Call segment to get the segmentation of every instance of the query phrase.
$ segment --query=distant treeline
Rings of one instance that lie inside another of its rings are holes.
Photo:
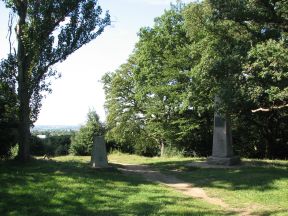
[[[78,131],[80,128],[80,126],[66,125],[37,125],[31,128],[31,132],[35,134],[35,133],[46,132],[56,133],[60,131],[64,132],[67,131]]]
[[[86,124],[80,127],[77,131],[71,130],[67,130],[67,126],[61,129],[57,128],[54,129],[50,126],[48,130],[32,130],[32,138],[30,144],[31,150],[31,154],[37,156],[41,156],[45,155],[52,156],[69,155],[67,154],[80,155],[91,155],[91,151],[93,142],[93,137],[96,135],[104,135],[104,125],[100,122],[99,117],[95,111],[91,110],[87,116],[87,120]]]

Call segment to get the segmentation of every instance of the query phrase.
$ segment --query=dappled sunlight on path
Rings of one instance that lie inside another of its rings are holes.
[[[189,183],[187,183],[173,176],[161,173],[160,171],[153,170],[148,167],[150,166],[144,165],[136,165],[124,164],[120,164],[119,168],[118,169],[124,172],[129,172],[138,173],[144,176],[146,180],[160,183],[170,187],[188,196],[189,196],[202,199],[211,204],[217,205],[224,208],[228,208],[228,205],[218,198],[213,198],[208,196],[204,190],[202,188],[196,187]]]
[[[233,212],[238,215],[244,216],[255,215],[253,212],[257,211],[257,210],[262,208],[262,206],[249,206],[245,208],[233,208],[231,207],[221,199],[216,197],[212,197],[207,194],[203,189],[194,185],[190,183],[185,182],[182,180],[171,175],[161,173],[160,171],[152,169],[147,165],[137,165],[118,163],[111,164],[115,166],[124,173],[129,174],[133,173],[142,175],[146,180],[162,184],[167,186],[185,195],[193,198],[200,199],[206,202],[220,207],[224,209],[228,212]]]

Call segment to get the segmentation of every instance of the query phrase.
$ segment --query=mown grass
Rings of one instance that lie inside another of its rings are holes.
[[[92,169],[88,163],[91,157],[76,157],[68,156],[55,158],[51,160],[34,160],[24,165],[12,161],[0,162],[0,215],[105,215],[235,215],[236,213],[208,204],[204,201],[187,197],[158,184],[145,181],[141,176],[133,175],[128,176],[123,174],[115,168],[106,170]],[[204,160],[200,158],[181,158],[177,157],[171,158],[150,158],[115,153],[109,156],[109,160],[114,163],[148,164],[153,168],[178,177],[198,187],[202,187],[211,197],[217,197],[223,200],[233,208],[240,209],[252,209],[253,215],[288,215],[288,176],[288,161],[245,160],[246,166],[224,169],[187,167],[187,163]]]
[[[144,181],[140,176],[132,175],[128,176],[123,174],[114,168],[101,170],[91,168],[88,163],[90,157],[69,157],[59,157],[52,160],[34,160],[24,165],[17,162],[0,162],[0,215],[18,215],[22,216],[29,215],[89,215],[174,215],[229,215],[233,214],[217,207],[208,204],[203,201],[186,197],[158,184]]]
[[[180,163],[186,164],[189,162],[195,161],[199,161],[203,160],[203,158],[199,158],[179,157],[142,157],[144,156],[126,154],[118,152],[112,152],[114,153],[108,155],[108,160],[113,162],[117,162],[125,164],[125,163],[130,164],[144,164],[155,165],[159,164],[158,168],[161,168],[161,164],[166,164],[164,163],[170,164],[174,164],[174,162],[177,162],[176,166],[179,166]],[[167,168],[167,166],[164,167]]]
[[[247,209],[251,208],[253,213],[256,215],[288,215],[288,161],[272,160],[243,160],[243,165],[239,167],[225,168],[203,168],[186,166],[188,163],[205,160],[202,158],[171,158],[167,159],[163,158],[144,158],[133,156],[127,156],[119,154],[110,155],[111,160],[120,161],[124,161],[127,163],[139,163],[148,164],[155,169],[158,169],[169,174],[176,176],[185,181],[191,183],[197,187],[201,187],[212,197],[216,197],[220,198],[234,208]]]

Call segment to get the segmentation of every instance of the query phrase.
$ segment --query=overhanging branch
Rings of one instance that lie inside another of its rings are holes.
[[[288,107],[288,104],[284,104],[286,105],[277,106],[273,106],[269,108],[260,108],[252,110],[251,109],[252,113],[261,112],[268,112],[274,110],[278,110],[283,108]]]

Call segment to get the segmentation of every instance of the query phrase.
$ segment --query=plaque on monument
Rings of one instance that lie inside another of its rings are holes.
[[[93,149],[92,147],[91,163],[92,167],[97,168],[103,168],[108,167],[108,163],[107,156],[106,147],[105,143],[104,138],[103,136],[95,136],[94,138]]]

